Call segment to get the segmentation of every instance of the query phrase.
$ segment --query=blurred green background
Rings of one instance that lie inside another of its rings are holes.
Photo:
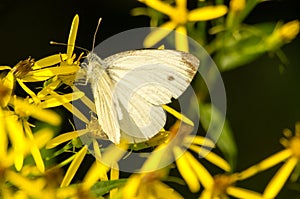
[[[282,135],[282,129],[287,128],[294,129],[295,122],[300,120],[300,36],[282,48],[289,60],[289,64],[282,70],[279,59],[266,54],[255,61],[242,67],[226,72],[222,74],[227,93],[228,107],[227,115],[234,133],[238,148],[237,170],[240,171],[274,153],[282,149],[279,140]],[[149,25],[149,17],[134,17],[130,15],[130,10],[144,5],[134,0],[110,0],[72,1],[46,0],[42,1],[32,0],[23,1],[19,0],[0,0],[0,42],[1,46],[0,64],[12,66],[21,60],[31,56],[36,59],[58,52],[64,52],[65,47],[50,45],[48,41],[67,42],[70,25],[75,14],[79,14],[80,22],[77,38],[77,45],[91,50],[93,36],[99,16],[103,18],[97,38],[97,43],[119,32],[130,29]],[[281,1],[269,1],[259,4],[246,19],[246,23],[268,22],[281,20],[285,22],[300,18],[299,1],[283,0]],[[270,178],[279,167],[278,166],[245,181],[240,185],[258,191],[262,191]],[[285,191],[281,192],[278,198],[300,198],[300,186],[293,191],[287,183]],[[196,1],[190,1],[191,5]]]

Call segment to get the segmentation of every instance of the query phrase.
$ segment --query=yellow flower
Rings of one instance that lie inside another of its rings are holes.
[[[86,176],[84,180],[83,187],[84,190],[88,190],[97,180],[101,179],[108,180],[106,174],[111,168],[106,166],[102,163],[113,165],[122,158],[125,153],[128,146],[126,143],[122,142],[116,147],[115,145],[111,145],[107,148],[103,154],[101,153],[99,143],[98,145],[97,139],[102,136],[101,132],[97,118],[92,116],[90,123],[87,118],[83,119],[87,121],[85,129],[70,132],[59,135],[48,142],[46,148],[50,149],[70,140],[79,139],[78,137],[85,135],[89,137],[92,146],[94,151],[94,155],[97,161],[95,163],[90,169]],[[78,169],[82,162],[84,157],[87,153],[87,145],[81,146],[81,150],[79,151],[68,159],[56,166],[60,167],[65,165],[71,162],[71,163],[64,177],[60,186],[64,187],[68,186],[75,175]],[[112,169],[117,167],[115,165]],[[112,177],[115,178],[115,175]]]
[[[37,61],[32,65],[32,61],[30,63],[32,66],[31,70],[28,69],[29,67],[22,67],[22,71],[27,71],[22,73],[22,79],[21,77],[22,82],[30,82],[43,81],[47,80],[56,76],[57,77],[55,81],[60,81],[58,82],[63,83],[72,86],[77,73],[80,68],[79,63],[80,65],[79,61],[82,55],[78,57],[76,61],[74,61],[77,55],[73,54],[78,27],[79,19],[78,15],[75,15],[71,27],[68,40],[67,49],[67,54],[58,54],[49,56]],[[27,62],[22,61],[25,63],[30,62],[27,59]],[[29,64],[25,65],[29,66]]]
[[[263,194],[265,198],[275,198],[296,166],[300,161],[300,123],[296,123],[295,130],[295,136],[292,136],[292,132],[290,130],[286,129],[284,133],[289,139],[290,140],[284,139],[282,139],[282,143],[286,148],[285,152],[290,154],[288,158],[284,155],[280,156],[282,157],[277,157],[278,159],[277,160],[285,161],[285,162],[270,181],[265,190]],[[273,161],[270,158],[269,161]]]
[[[70,30],[68,39],[67,48],[67,58],[65,61],[61,62],[60,66],[63,68],[73,67],[76,68],[76,71],[67,75],[60,75],[59,78],[62,82],[70,86],[73,86],[77,73],[78,72],[80,68],[80,64],[79,60],[82,58],[83,54],[82,52],[76,61],[76,55],[72,53],[74,52],[76,38],[79,24],[79,16],[76,14],[73,19]]]
[[[205,188],[198,199],[217,199],[215,198],[222,199],[226,199],[230,198],[227,196],[233,196],[234,198],[243,199],[263,199],[262,195],[259,193],[249,190],[242,188],[241,188],[234,186],[234,184],[238,179],[238,174],[235,174],[229,175],[220,174],[213,177],[213,182],[211,186],[212,187],[205,187]]]
[[[7,143],[4,148],[1,144],[0,157],[1,160],[0,165],[0,196],[5,199],[22,197],[20,198],[52,198],[44,196],[45,193],[44,188],[46,184],[45,179],[38,178],[34,178],[35,174],[42,175],[38,168],[31,166],[23,167],[20,174],[10,167],[14,164],[14,159],[19,155],[17,151],[14,150],[14,146],[7,148]],[[46,143],[52,136],[53,132],[48,129],[40,129],[34,134],[32,139],[26,138],[22,140],[23,144],[21,153],[25,158],[33,149],[32,145],[34,140],[35,144],[38,149],[42,148]],[[3,140],[5,140],[5,137],[1,137],[4,135],[1,135],[0,143],[1,141],[3,145]],[[2,127],[0,130],[0,134],[4,132]],[[10,141],[13,143],[14,141]]]
[[[187,8],[186,4],[187,4],[186,0],[176,0],[176,6],[174,7],[165,2],[158,0],[140,0],[140,2],[144,3],[148,6],[156,10],[169,16],[170,20],[159,27],[163,29],[158,29],[152,32],[148,35],[144,41],[144,47],[151,47],[157,43],[161,40],[173,30],[176,29],[175,42],[176,49],[184,51],[188,51],[188,42],[186,37],[187,33],[186,25],[188,22],[205,21],[214,19],[225,15],[227,11],[227,7],[223,5],[213,6],[207,6],[202,8],[198,8],[190,11]]]
[[[118,180],[119,178],[119,168],[117,163],[112,161],[110,166],[106,166],[106,165],[97,160],[93,163],[93,164],[89,169],[84,178],[82,184],[82,189],[84,190],[88,190],[99,180],[103,181],[114,180]],[[110,197],[111,199],[115,197],[118,192],[118,188],[113,188],[115,189],[110,190]],[[110,178],[108,178],[107,174],[110,170]]]
[[[23,161],[26,149],[29,147],[31,153],[38,168],[43,172],[45,170],[43,161],[38,147],[38,143],[34,139],[34,137],[31,129],[32,125],[27,121],[29,117],[35,118],[53,125],[58,125],[60,122],[60,117],[51,111],[42,109],[34,105],[29,103],[26,99],[21,99],[14,96],[10,102],[8,106],[14,110],[1,110],[1,115],[0,113],[2,124],[1,131],[4,135],[0,137],[2,138],[4,143],[4,147],[8,144],[5,144],[7,137],[8,137],[11,143],[14,153],[14,161],[16,169],[19,170],[23,167]],[[1,149],[4,151],[6,149]]]
[[[14,85],[14,81],[13,74],[11,73],[7,73],[7,75],[3,78],[2,79],[0,75],[0,106],[3,108],[7,106],[11,98],[12,93]],[[6,67],[2,66],[1,65],[0,70],[10,69],[10,67]]]
[[[25,82],[33,82],[44,81],[59,75],[68,75],[77,72],[78,67],[70,66],[62,68],[63,67],[53,66],[61,62],[65,56],[58,54],[56,55],[49,56],[35,62],[34,59],[31,58],[21,61],[12,68],[5,66],[0,66],[0,70],[4,71],[8,69],[8,71],[5,77],[1,79],[0,84],[3,91],[7,90],[5,94],[0,100],[0,104],[2,107],[6,106],[11,97],[13,88],[16,81],[27,94],[37,103],[37,99],[34,93],[36,93],[26,86]],[[7,88],[3,90],[3,86]]]
[[[183,197],[173,189],[161,181],[165,174],[165,170],[156,170],[158,171],[149,172],[141,174],[135,174],[131,175],[124,187],[122,188],[116,196],[116,198],[121,198],[128,199],[126,198],[137,199],[152,199],[157,198],[166,199],[170,198],[175,199],[183,199]]]
[[[98,154],[95,155],[97,158],[93,166],[91,167],[83,181],[83,186],[82,186],[84,190],[88,190],[93,184],[99,180],[108,180],[107,175],[106,173],[112,168],[112,172],[116,172],[113,170],[117,168],[116,167],[115,165],[117,161],[119,161],[126,152],[127,146],[125,143],[120,143],[120,144],[118,148],[117,148],[113,145],[109,146],[111,147],[106,148],[106,152],[100,155],[102,157],[97,157]],[[84,157],[87,153],[87,145],[86,145],[81,148],[82,149],[70,158],[72,158],[72,162],[69,167],[64,177],[60,186],[65,187],[69,185],[74,176],[83,160]],[[94,145],[94,150],[100,152],[100,147],[97,143],[95,147]],[[105,165],[104,164],[109,164],[109,167]],[[115,175],[113,175],[112,178],[115,178]],[[123,150],[119,150],[119,147],[122,149]]]
[[[194,128],[184,123],[180,123],[178,120],[172,127],[169,131],[171,133],[168,140],[164,143],[157,147],[154,151],[146,161],[141,169],[141,172],[150,171],[154,171],[160,168],[162,165],[167,163],[171,164],[173,157],[174,157],[179,172],[187,184],[187,185],[192,192],[196,192],[200,190],[200,183],[205,187],[210,188],[213,183],[213,179],[210,174],[205,168],[190,152],[185,150],[189,149],[195,152],[200,156],[205,158],[212,163],[226,171],[230,171],[230,167],[228,163],[220,157],[214,153],[199,146],[201,145],[207,147],[212,148],[216,145],[212,141],[206,138],[199,136],[194,136],[189,134]]]
[[[254,165],[242,172],[240,174],[239,178],[242,179],[247,178],[254,175],[259,172],[263,171],[283,161],[286,161],[269,182],[263,194],[264,198],[275,198],[282,188],[285,183],[297,164],[300,160],[300,123],[296,123],[295,132],[295,136],[292,136],[292,132],[288,129],[284,130],[284,134],[288,139],[283,138],[280,142],[287,148],[269,157],[255,165]]]

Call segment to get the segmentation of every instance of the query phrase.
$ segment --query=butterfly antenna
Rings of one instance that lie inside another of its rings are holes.
[[[72,46],[65,43],[60,42],[50,41],[50,44],[53,45],[57,45],[68,46]],[[87,53],[90,51],[82,47],[78,46],[73,46],[78,49],[83,50]]]
[[[94,35],[93,39],[92,52],[93,52],[95,46],[96,38],[97,33],[101,22],[102,20],[102,18],[99,18],[98,22]]]

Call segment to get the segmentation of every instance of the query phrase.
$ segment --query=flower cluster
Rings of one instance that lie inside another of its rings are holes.
[[[193,135],[194,124],[189,118],[164,104],[163,109],[176,120],[169,128],[163,129],[155,136],[145,142],[130,144],[123,140],[117,145],[112,144],[104,148],[98,141],[106,138],[95,116],[95,104],[73,83],[81,72],[80,65],[82,61],[83,53],[78,56],[74,53],[75,43],[80,16],[76,15],[73,20],[68,39],[66,53],[59,53],[37,60],[31,57],[18,62],[15,66],[0,66],[0,198],[56,198],[60,199],[73,198],[109,198],[113,199],[128,198],[186,198],[178,186],[186,189],[201,199],[226,199],[231,197],[247,199],[271,199],[277,196],[300,161],[300,124],[296,124],[295,135],[289,130],[284,131],[285,138],[280,141],[285,149],[242,171],[235,171],[233,161],[236,148],[230,138],[231,132],[229,127],[223,131],[227,138],[221,137],[218,143],[204,135]],[[243,20],[259,1],[231,0],[228,6],[221,4],[212,5],[211,2],[199,1],[196,7],[190,11],[187,7],[187,0],[164,1],[160,0],[139,0],[148,7],[137,8],[132,11],[133,15],[147,14],[151,19],[151,24],[162,28],[151,32],[144,40],[144,47],[152,47],[168,35],[171,31],[175,30],[175,49],[188,52],[190,48],[187,36],[191,37],[202,44],[218,64],[220,71],[229,70],[244,65],[266,52],[281,52],[280,47],[294,39],[299,32],[299,21],[295,20],[284,24],[274,22],[272,31],[267,33],[255,26],[243,24]],[[255,191],[240,187],[238,183],[268,169],[282,162],[284,162],[265,188],[263,192]],[[119,168],[119,162],[134,152],[142,156],[145,150],[150,151],[139,169],[125,178],[119,178],[123,175]],[[69,120],[72,125],[72,118],[63,118],[52,108],[62,106],[82,122],[82,128],[67,132],[57,132],[58,127],[63,120]],[[196,80],[195,85],[202,104],[209,105],[203,83]],[[80,100],[90,111],[90,118],[72,104],[76,100]],[[206,130],[208,129],[203,120],[210,121],[210,114],[204,114],[198,123]],[[295,172],[291,179],[295,182],[299,181],[299,173]],[[86,158],[92,153],[93,159],[91,164],[86,164]],[[85,137],[89,141],[82,144],[81,137]],[[170,164],[162,164],[167,160],[175,160]],[[76,176],[79,170],[83,177]],[[220,157],[222,151],[226,158]],[[210,33],[210,40],[206,37]]]

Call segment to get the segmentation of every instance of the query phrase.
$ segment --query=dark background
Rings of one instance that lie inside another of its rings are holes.
[[[296,121],[300,121],[300,87],[299,83],[300,71],[300,41],[299,37],[291,43],[282,48],[289,60],[290,64],[286,66],[284,71],[280,73],[279,60],[275,57],[271,58],[266,55],[243,67],[222,74],[226,89],[228,104],[228,115],[239,150],[237,170],[240,171],[282,149],[279,140],[282,135],[282,130],[287,127],[293,129]],[[80,20],[76,44],[87,49],[91,49],[93,36],[99,16],[103,18],[97,37],[97,43],[119,32],[130,29],[149,25],[149,19],[145,17],[131,17],[130,9],[144,5],[134,0],[113,0],[83,1],[67,0],[63,1],[55,0],[25,0],[0,0],[0,65],[7,65],[12,66],[21,60],[31,56],[37,59],[59,52],[64,52],[66,47],[50,45],[48,41],[67,42],[71,22],[75,14],[79,14]],[[246,20],[247,23],[256,23],[282,20],[285,22],[299,18],[300,10],[296,0],[267,1],[257,6]],[[239,185],[258,191],[262,191],[269,180],[279,167],[277,166],[243,182]],[[300,184],[297,191],[292,191],[287,183],[287,191],[281,193],[278,198],[300,198]]]

